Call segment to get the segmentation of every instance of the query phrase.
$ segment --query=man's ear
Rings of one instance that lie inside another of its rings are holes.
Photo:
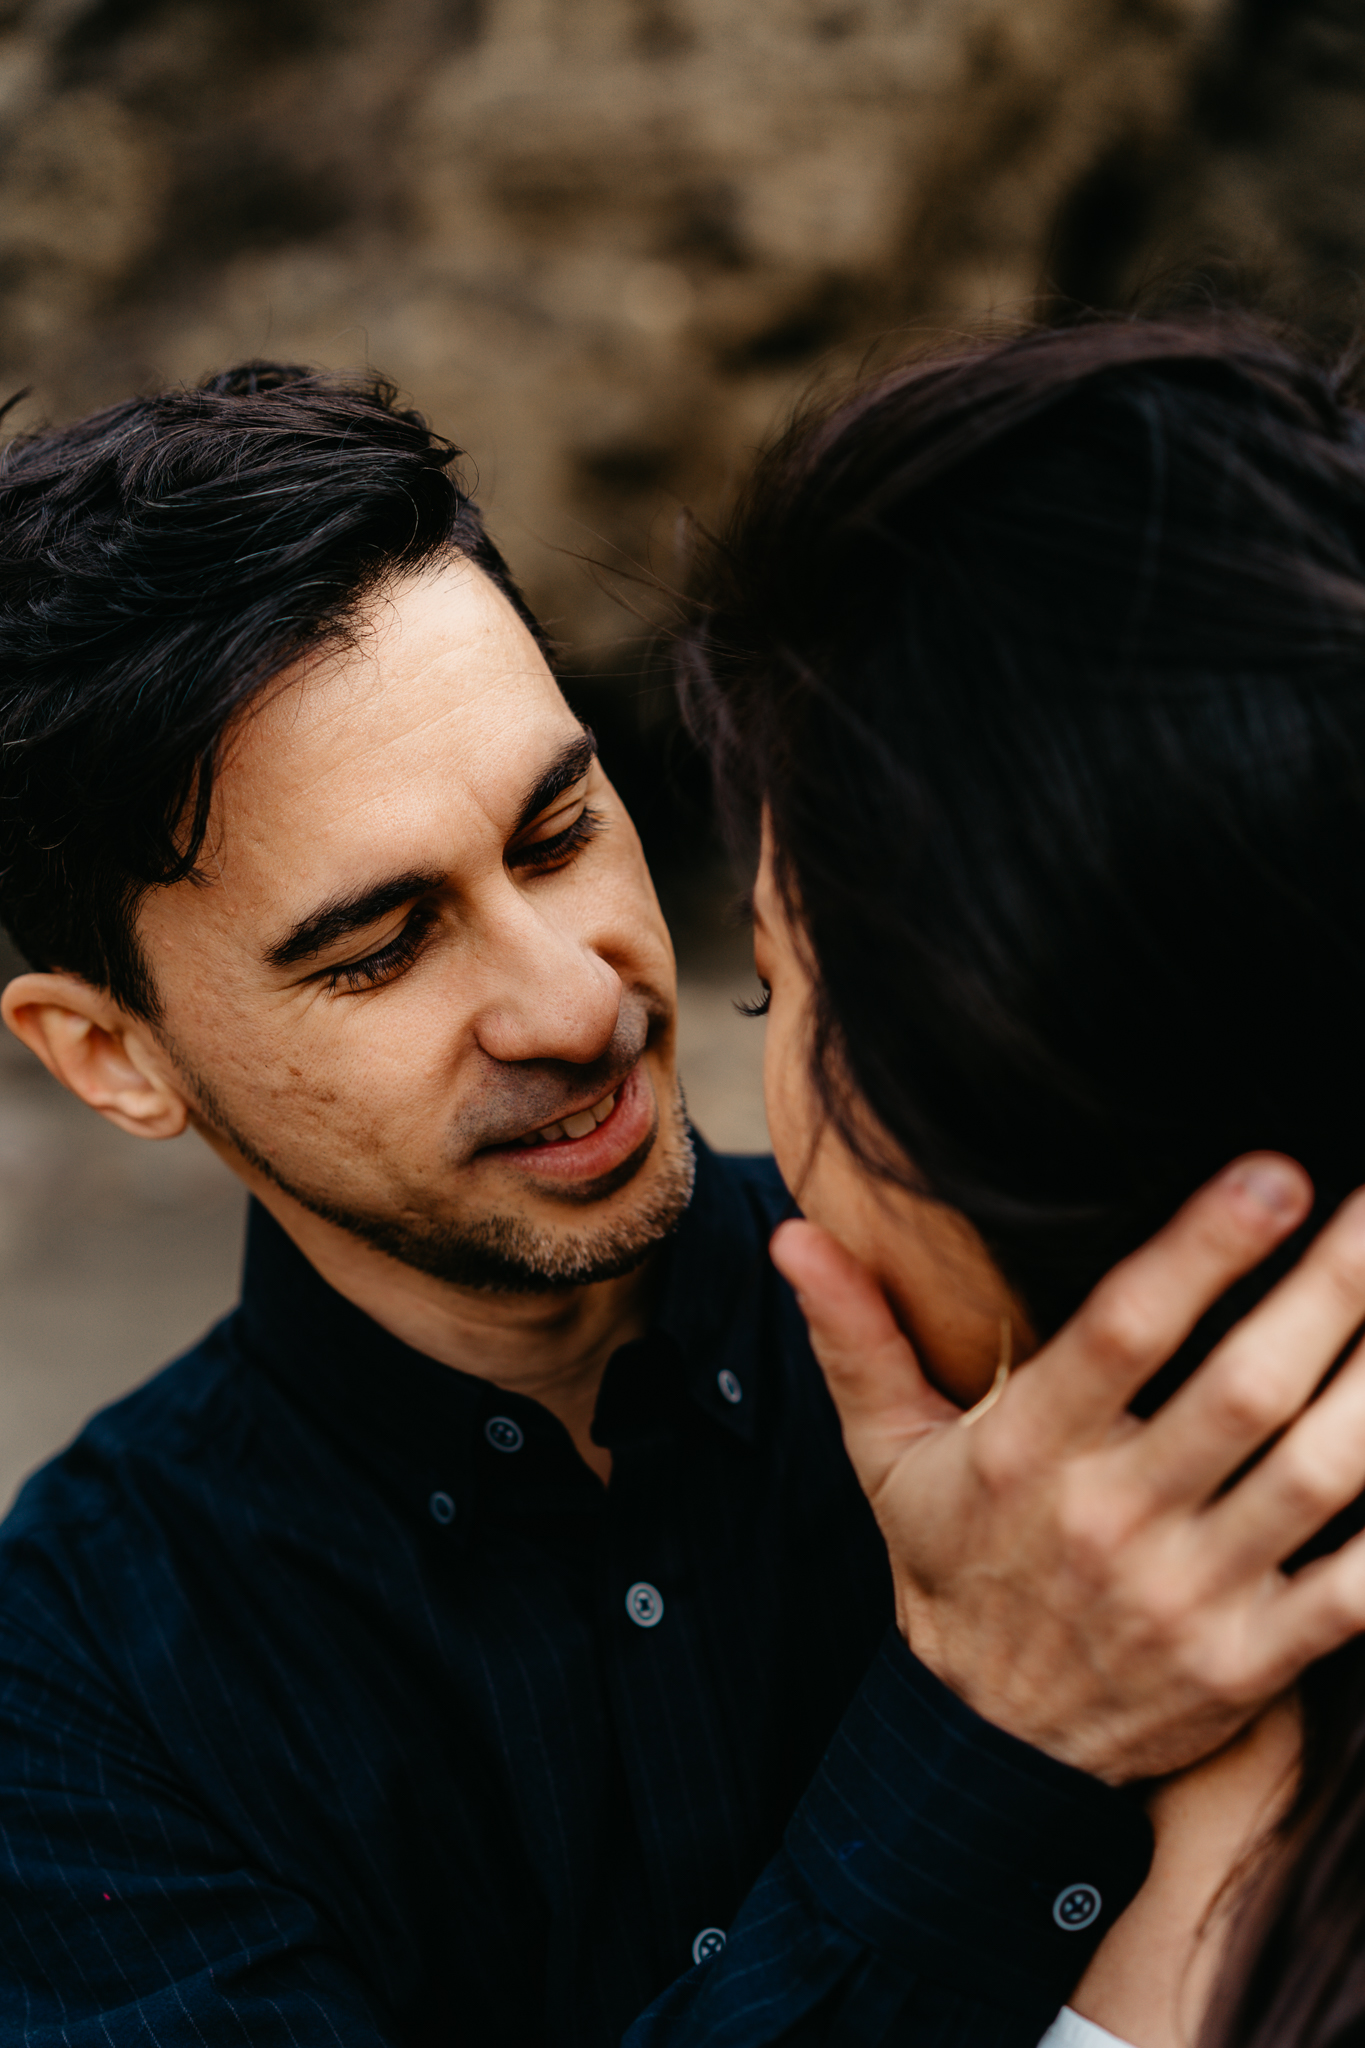
[[[122,1010],[111,996],[70,974],[29,972],[9,982],[0,1001],[4,1022],[66,1088],[126,1132],[148,1139],[179,1136],[188,1122],[188,1106],[166,1071],[167,1062],[148,1027]]]

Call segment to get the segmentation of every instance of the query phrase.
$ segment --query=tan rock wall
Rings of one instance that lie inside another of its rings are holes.
[[[1027,311],[1041,288],[1121,295],[1158,264],[1219,249],[1261,260],[1313,299],[1334,231],[1336,258],[1362,255],[1360,37],[1351,5],[1184,0],[92,0],[45,0],[9,11],[0,30],[0,380],[36,387],[19,418],[65,414],[250,353],[383,366],[475,456],[495,525],[538,604],[591,656],[622,631],[622,614],[561,550],[653,552],[666,570],[678,504],[711,513],[749,450],[820,363],[846,363],[906,332],[990,310]]]

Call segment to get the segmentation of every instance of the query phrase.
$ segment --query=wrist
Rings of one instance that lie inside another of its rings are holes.
[[[898,1632],[886,1640],[787,1831],[786,1847],[806,1881],[840,1925],[929,1979],[1037,2017],[1040,2034],[1079,1979],[1098,1941],[1139,1889],[1150,1859],[1151,1829],[1140,1802],[1052,1759],[980,1717],[907,1650]],[[988,1994],[980,1975],[983,1944],[993,1958]]]
[[[1069,1770],[1080,1771],[1114,1790],[1153,1777],[1146,1745],[1138,1742],[1133,1716],[1113,1702],[1079,1697],[1080,1689],[1066,1682],[1076,1661],[1061,1652],[1041,1659],[1016,1654],[1012,1645],[991,1640],[984,1629],[971,1630],[964,1654],[940,1626],[932,1605],[898,1582],[895,1586],[895,1629],[906,1649],[935,1680],[984,1723]]]

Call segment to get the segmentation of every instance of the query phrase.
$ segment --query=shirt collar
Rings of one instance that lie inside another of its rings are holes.
[[[527,1438],[566,1437],[546,1410],[415,1350],[391,1335],[326,1283],[271,1216],[254,1199],[250,1204],[243,1292],[234,1327],[246,1351],[332,1435],[341,1437],[367,1462],[402,1480],[404,1493],[427,1482],[469,1501],[478,1491],[474,1466],[497,1442],[489,1427],[509,1418]],[[748,1444],[758,1428],[763,1370],[763,1300],[769,1279],[762,1223],[731,1166],[697,1139],[697,1179],[692,1201],[663,1255],[661,1284],[648,1335],[614,1354],[604,1379],[593,1432],[612,1444],[644,1427],[651,1433],[676,1427],[687,1411]],[[523,1461],[493,1460],[510,1479]]]

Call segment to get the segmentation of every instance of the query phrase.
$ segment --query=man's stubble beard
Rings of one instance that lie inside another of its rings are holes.
[[[189,1069],[173,1045],[166,1044],[193,1104],[194,1121],[229,1147],[247,1164],[305,1209],[404,1265],[449,1284],[483,1292],[522,1294],[560,1291],[614,1278],[634,1270],[676,1230],[691,1200],[695,1178],[695,1157],[681,1081],[638,1150],[597,1185],[596,1199],[605,1199],[636,1179],[662,1140],[666,1150],[648,1189],[630,1212],[594,1228],[553,1232],[512,1211],[457,1218],[407,1209],[392,1215],[354,1209],[325,1192],[293,1180],[237,1127],[210,1083]]]

